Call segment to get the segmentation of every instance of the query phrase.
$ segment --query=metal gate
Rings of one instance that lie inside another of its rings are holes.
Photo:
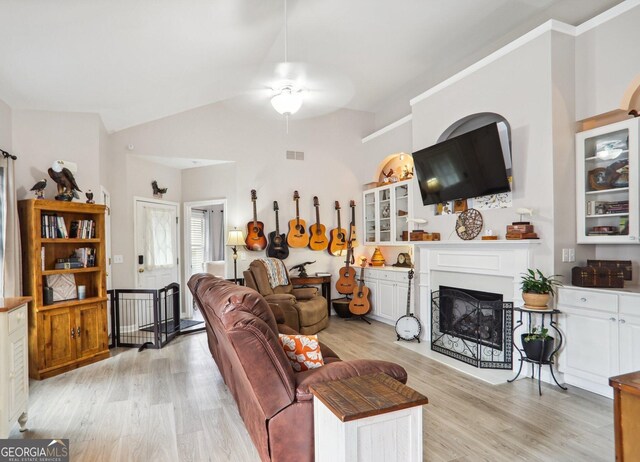
[[[146,347],[160,349],[180,333],[180,286],[176,282],[160,289],[116,289],[109,291],[112,321],[112,346],[136,347],[142,350]]]

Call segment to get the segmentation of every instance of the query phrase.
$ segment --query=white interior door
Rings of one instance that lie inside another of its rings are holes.
[[[159,289],[173,282],[179,282],[179,252],[177,243],[178,239],[178,204],[162,201],[136,199],[136,220],[135,224],[136,234],[135,262],[136,270],[136,284],[137,288]]]
[[[105,216],[105,235],[106,265],[106,276],[107,290],[113,289],[112,282],[112,261],[111,238],[111,230],[110,209],[111,205],[110,200],[110,193],[101,185],[102,204],[106,205]]]

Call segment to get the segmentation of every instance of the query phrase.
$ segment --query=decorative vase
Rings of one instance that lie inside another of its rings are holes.
[[[384,266],[385,262],[385,260],[382,254],[379,249],[379,248],[376,247],[370,261],[372,266]]]
[[[543,294],[533,293],[529,293],[523,292],[522,297],[524,301],[526,307],[531,309],[546,310],[550,299],[550,294],[548,293]]]
[[[553,337],[548,337],[543,340],[540,339],[525,341],[525,337],[530,334],[521,334],[521,337],[523,349],[527,358],[534,361],[545,363],[549,362],[554,349],[555,342]]]

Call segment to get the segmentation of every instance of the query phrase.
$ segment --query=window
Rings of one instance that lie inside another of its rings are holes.
[[[206,211],[193,209],[191,215],[191,270],[191,274],[193,274],[204,271],[205,256],[207,255],[207,242],[208,214]]]

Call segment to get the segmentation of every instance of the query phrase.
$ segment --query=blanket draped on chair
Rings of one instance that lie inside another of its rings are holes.
[[[289,281],[287,276],[287,272],[284,264],[281,260],[274,258],[262,258],[256,260],[260,261],[265,267],[271,288],[274,288],[278,286],[284,286],[289,285]]]

